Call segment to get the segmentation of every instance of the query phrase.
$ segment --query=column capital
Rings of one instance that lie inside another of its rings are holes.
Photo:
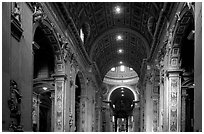
[[[182,74],[183,73],[183,69],[170,69],[166,70],[166,75],[169,76],[175,76],[173,75],[177,76]]]
[[[52,77],[56,79],[59,78],[64,78],[66,81],[67,77],[67,74],[53,74]]]

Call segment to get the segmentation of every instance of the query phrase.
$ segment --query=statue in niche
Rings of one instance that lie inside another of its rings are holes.
[[[173,34],[175,26],[173,24],[172,28],[169,29],[168,35],[168,39],[166,47],[167,52],[169,52],[171,50],[173,41]]]
[[[21,124],[20,126],[21,120],[21,116],[20,105],[22,96],[20,95],[19,90],[17,87],[17,83],[13,80],[11,80],[10,83],[10,97],[8,101],[8,106],[10,110],[10,116],[12,119],[12,120],[9,126],[9,130],[11,131],[18,132],[23,131],[22,128]]]
[[[21,22],[20,13],[20,7],[18,2],[14,2],[13,14],[15,18],[18,22]]]
[[[39,2],[33,2],[34,11],[33,16],[33,21],[35,22],[46,18],[46,16],[44,15],[42,7]]]
[[[65,62],[66,62],[68,57],[69,57],[71,62],[73,59],[72,55],[73,55],[71,52],[71,47],[70,49],[69,44],[67,40],[64,36],[61,36],[58,32],[57,36],[58,34],[58,38],[61,48],[62,52],[62,56]]]
[[[67,61],[68,53],[70,52],[70,48],[68,47],[69,43],[67,41],[63,41],[62,44],[62,52],[63,58],[66,62]]]

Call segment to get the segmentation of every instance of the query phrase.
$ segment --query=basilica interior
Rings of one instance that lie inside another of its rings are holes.
[[[196,2],[2,2],[2,132],[10,132],[124,132],[198,132],[202,131],[202,3]]]

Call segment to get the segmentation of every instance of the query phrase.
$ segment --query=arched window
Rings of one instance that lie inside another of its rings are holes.
[[[85,44],[90,35],[90,27],[88,23],[83,23],[81,26],[80,33],[80,37],[83,43],[84,44]]]
[[[84,35],[82,27],[80,30],[80,37],[83,43],[84,43]]]

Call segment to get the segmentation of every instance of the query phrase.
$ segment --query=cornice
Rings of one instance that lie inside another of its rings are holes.
[[[91,65],[91,62],[86,51],[80,38],[75,24],[73,20],[70,16],[70,14],[68,10],[66,8],[64,4],[62,5],[63,9],[62,7],[61,11],[64,10],[64,12],[61,12],[63,16],[64,18],[64,16],[68,16],[69,20],[67,28],[68,28],[72,36],[71,36],[74,41],[75,45],[76,43],[75,50],[79,50],[81,59],[83,60],[85,66],[87,65]]]
[[[77,54],[80,58],[81,62],[79,63],[84,63],[82,64],[86,67],[91,65],[91,62],[88,56],[81,40],[79,36],[75,25],[69,13],[66,9],[65,5],[64,5],[61,3],[46,3],[48,6],[49,4],[51,5],[50,7],[57,13],[53,13],[51,14],[55,14],[55,19],[60,20],[62,20],[57,23],[63,22],[60,24],[62,25],[62,29],[64,37],[68,38],[71,43],[72,48],[74,49],[75,53],[78,52],[78,54]]]

